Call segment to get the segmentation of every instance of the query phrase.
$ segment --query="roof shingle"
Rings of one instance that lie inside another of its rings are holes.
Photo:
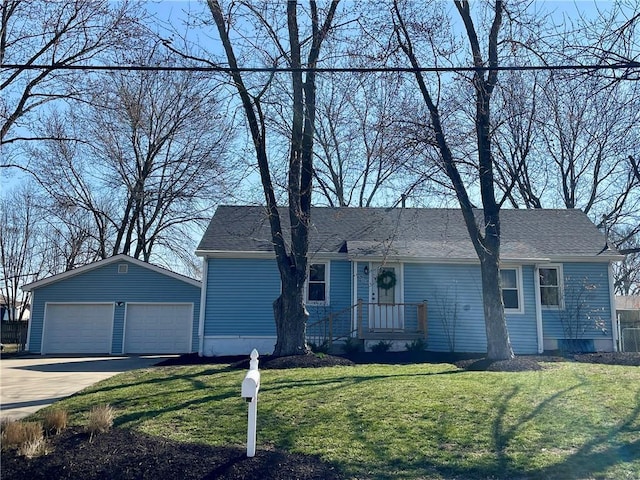
[[[313,254],[345,252],[354,257],[362,256],[437,259],[477,259],[460,210],[456,209],[368,208],[336,208],[314,207],[311,213],[312,223],[309,252]],[[501,259],[538,260],[563,257],[604,258],[611,259],[620,255],[614,248],[603,250],[606,244],[605,237],[582,211],[578,210],[502,209],[501,214]],[[257,206],[220,206],[216,211],[197,249],[198,254],[220,252],[273,252],[271,236],[265,208]],[[288,211],[284,207],[280,212],[284,228],[288,228]],[[476,210],[476,219],[482,221],[482,210]]]

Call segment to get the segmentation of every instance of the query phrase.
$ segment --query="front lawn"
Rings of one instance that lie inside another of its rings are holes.
[[[640,368],[634,367],[561,362],[544,364],[542,372],[465,372],[450,364],[378,365],[285,370],[263,370],[258,411],[258,448],[317,455],[337,468],[345,478],[399,479],[489,479],[640,479]],[[72,423],[80,425],[91,406],[108,403],[116,409],[116,426],[174,440],[220,446],[243,446],[246,438],[247,406],[238,394],[245,372],[220,365],[159,367],[118,375],[55,405],[69,410]]]

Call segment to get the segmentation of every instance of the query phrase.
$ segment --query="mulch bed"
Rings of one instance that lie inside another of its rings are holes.
[[[224,479],[229,480],[258,480],[320,479],[337,480],[342,478],[338,469],[317,457],[261,447],[253,458],[247,458],[245,449],[238,447],[213,447],[205,445],[179,442],[150,436],[133,431],[117,429],[95,436],[90,443],[88,434],[76,428],[67,430],[61,434],[48,439],[48,455],[30,459],[20,456],[13,450],[2,452],[1,475],[2,480],[40,479],[45,480],[171,480],[175,479],[194,480]],[[387,352],[382,354],[362,353],[352,355],[350,359],[338,356],[315,354],[279,358],[266,356],[260,358],[260,368],[310,368],[337,365],[353,365],[357,363],[383,363],[394,364],[417,363],[455,363],[460,369],[514,372],[543,369],[542,362],[574,361],[595,363],[640,366],[640,353],[597,353],[566,356],[522,356],[506,361],[490,361],[485,358],[452,356],[448,354],[435,354],[428,352]],[[199,357],[195,355],[185,355],[167,360],[159,365],[178,365],[223,363],[239,369],[248,369],[248,357]]]
[[[3,480],[162,480],[241,480],[288,480],[293,479],[308,480],[323,479],[336,480],[341,478],[337,470],[332,466],[313,456],[292,453],[261,447],[253,458],[247,458],[245,449],[237,447],[214,447],[203,445],[177,442],[117,428],[106,433],[98,434],[89,443],[89,435],[78,429],[69,429],[49,439],[50,454],[30,459],[17,455],[14,451],[2,452],[1,476]]]
[[[604,352],[600,353],[577,354],[573,356],[574,360],[579,362],[604,364],[611,365],[640,366],[640,353],[636,352]]]
[[[492,361],[485,358],[475,359],[467,359],[454,362],[458,368],[471,371],[489,371],[508,372],[531,371],[541,370],[544,368],[540,363],[559,362],[568,362],[595,363],[611,365],[640,366],[640,353],[631,353],[611,352],[609,353],[598,353],[570,354],[565,356],[553,355],[542,355],[518,356],[510,360],[496,361]]]
[[[301,368],[314,368],[336,366],[340,365],[345,366],[355,365],[354,361],[344,357],[322,354],[308,354],[306,355],[300,355],[281,357],[276,357],[268,355],[259,357],[259,369],[278,369]],[[159,366],[192,365],[215,364],[228,364],[230,368],[243,369],[249,369],[249,358],[245,356],[200,357],[196,354],[188,354],[178,357],[170,358],[156,365]]]

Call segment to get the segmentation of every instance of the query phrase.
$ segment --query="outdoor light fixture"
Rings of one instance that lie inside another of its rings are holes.
[[[364,273],[365,275],[369,274],[369,268],[370,267],[366,266],[364,268]]]
[[[116,302],[116,304],[119,308],[120,307],[124,306],[124,302],[120,301]]]

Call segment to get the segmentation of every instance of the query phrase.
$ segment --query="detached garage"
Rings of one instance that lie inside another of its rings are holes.
[[[172,354],[196,352],[198,348],[198,323],[200,304],[201,287],[198,281],[125,255],[116,256],[26,285],[23,290],[32,291],[32,312],[29,327],[27,349],[33,353],[50,354]]]

